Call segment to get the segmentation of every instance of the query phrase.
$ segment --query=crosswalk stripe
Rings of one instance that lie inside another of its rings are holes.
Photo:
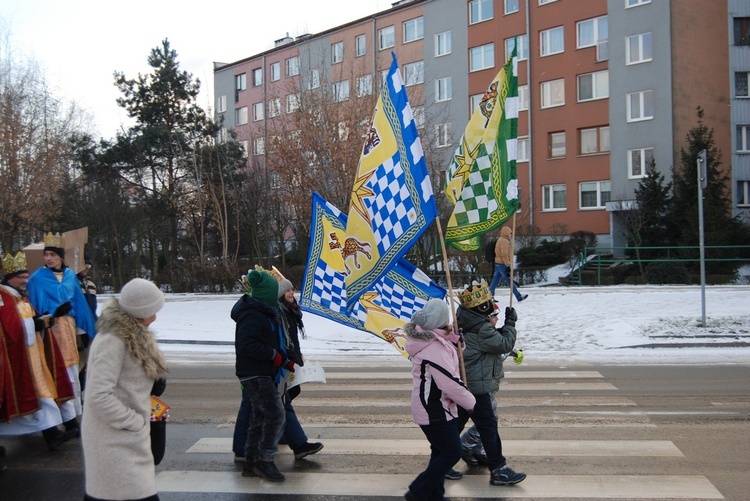
[[[554,456],[595,457],[599,456],[616,457],[683,457],[682,453],[671,441],[659,440],[503,440],[503,450],[506,455],[515,457],[532,456]],[[397,439],[399,440],[386,439],[368,440],[364,451],[361,439],[339,439],[327,438],[322,440],[325,447],[320,455],[417,455],[428,456],[430,452],[429,443],[425,440]],[[187,453],[225,453],[232,451],[232,438],[214,437],[203,437],[188,449]],[[292,454],[288,447],[279,447],[279,454]]]
[[[507,391],[616,391],[617,387],[609,383],[579,383],[558,382],[554,383],[501,383],[500,392]],[[375,383],[371,384],[332,384],[308,383],[303,386],[304,391],[350,391],[365,392],[380,391],[395,391],[410,392],[412,388],[412,384],[389,384],[386,386]]]
[[[488,475],[466,475],[458,482],[446,482],[446,496],[453,497],[490,498],[564,498],[577,499],[626,498],[649,499],[725,499],[704,476],[680,475],[532,475],[516,486],[501,487],[489,485]],[[286,481],[282,483],[273,483],[253,477],[242,477],[239,472],[181,471],[161,471],[157,476],[157,489],[161,492],[222,493],[325,496],[348,495],[401,497],[417,474],[311,473],[285,473]]]
[[[597,378],[604,378],[598,371],[505,371],[505,379],[574,379]],[[326,371],[326,379],[346,379],[351,380],[362,379],[366,380],[379,379],[411,379],[411,372],[407,371],[393,372],[368,372]]]

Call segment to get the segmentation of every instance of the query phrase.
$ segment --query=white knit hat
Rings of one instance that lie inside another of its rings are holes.
[[[292,284],[289,280],[284,278],[284,279],[279,280],[279,284],[278,297],[281,298],[288,291],[294,288]]]
[[[432,298],[426,303],[423,309],[414,313],[412,317],[411,322],[428,330],[445,327],[450,323],[449,318],[449,308],[445,301],[436,298]]]
[[[165,301],[164,295],[156,285],[151,281],[140,278],[135,278],[125,284],[121,291],[119,301],[120,308],[132,317],[139,319],[144,319],[149,318],[156,314],[163,306]]]

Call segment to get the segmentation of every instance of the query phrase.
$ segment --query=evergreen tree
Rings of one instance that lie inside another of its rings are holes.
[[[635,191],[638,208],[642,215],[642,224],[639,231],[640,239],[640,245],[647,247],[652,246],[665,246],[670,244],[667,238],[666,230],[672,196],[672,183],[666,183],[663,175],[656,168],[653,162],[649,167],[648,175],[640,180],[639,184]]]

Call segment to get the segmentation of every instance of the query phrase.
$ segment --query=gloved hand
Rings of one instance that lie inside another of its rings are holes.
[[[71,311],[72,307],[71,303],[68,301],[64,303],[57,307],[53,315],[55,317],[59,317],[67,315],[70,311]]]
[[[282,367],[290,372],[294,372],[294,362],[286,358],[282,357],[281,353],[276,352],[272,362],[275,367]]]
[[[465,339],[462,328],[459,328],[457,333],[458,337],[459,343],[462,349],[465,349],[466,345]]]
[[[35,330],[36,331],[40,332],[47,328],[51,327],[54,323],[54,319],[51,315],[47,314],[45,315],[38,315],[33,318]]]
[[[151,395],[158,397],[162,395],[166,388],[166,378],[157,378],[154,383],[151,390]]]
[[[524,356],[523,352],[521,349],[517,349],[512,352],[512,353],[515,365],[519,365],[523,362]]]
[[[508,325],[514,327],[517,320],[517,314],[514,308],[510,307],[506,307],[505,312],[505,325]]]

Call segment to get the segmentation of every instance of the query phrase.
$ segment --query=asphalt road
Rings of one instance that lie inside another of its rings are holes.
[[[500,433],[510,466],[528,473],[527,480],[515,487],[490,487],[486,468],[457,465],[466,475],[459,481],[446,481],[449,499],[724,499],[738,501],[750,499],[750,364],[721,366],[534,365],[525,363],[521,366],[506,365],[507,376],[499,394]],[[306,384],[294,405],[310,439],[326,446],[319,454],[298,461],[281,445],[277,463],[289,479],[282,485],[241,477],[241,465],[234,463],[230,443],[241,390],[233,375],[232,359],[201,364],[171,364],[168,386],[162,398],[171,405],[166,457],[156,468],[161,500],[400,500],[410,480],[424,468],[428,444],[409,414],[409,362],[371,363],[363,359],[325,362],[327,384]],[[79,440],[70,441],[54,452],[48,451],[40,434],[22,437],[0,437],[8,452],[0,461],[8,467],[0,476],[0,500],[81,500],[84,492],[83,457]]]

